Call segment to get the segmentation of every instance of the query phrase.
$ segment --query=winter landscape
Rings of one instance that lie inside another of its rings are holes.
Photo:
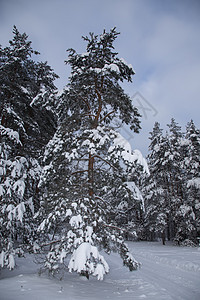
[[[115,26],[98,34],[91,32],[82,37],[84,52],[76,51],[73,47],[67,50],[65,64],[70,67],[71,73],[62,90],[58,90],[56,83],[58,76],[47,62],[40,61],[38,51],[34,50],[27,34],[13,26],[12,38],[5,47],[0,46],[0,237],[0,300],[43,299],[150,299],[200,300],[200,130],[192,119],[188,119],[183,129],[174,118],[169,119],[166,132],[156,119],[149,135],[148,153],[146,157],[126,139],[126,134],[137,135],[141,130],[141,115],[132,98],[126,92],[124,83],[130,84],[135,73],[134,67],[118,54],[115,44],[120,34]]]

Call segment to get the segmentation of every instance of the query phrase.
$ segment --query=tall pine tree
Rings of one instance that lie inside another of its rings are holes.
[[[42,153],[45,146],[54,133],[55,129],[55,120],[52,113],[45,108],[33,106],[34,98],[39,96],[52,94],[55,89],[53,81],[57,77],[47,63],[35,62],[31,56],[40,54],[33,50],[26,34],[21,34],[14,26],[13,33],[13,39],[9,42],[9,46],[4,48],[0,47],[0,83],[1,87],[0,96],[0,131],[1,135],[0,156],[0,240],[1,266],[6,266],[11,270],[14,266],[14,254],[22,250],[23,246],[30,242],[33,230],[32,219],[34,212],[38,208],[37,186],[41,169],[39,157]]]
[[[68,265],[69,271],[76,271],[85,275],[97,275],[98,279],[102,279],[104,274],[108,272],[109,268],[104,258],[98,251],[103,248],[106,252],[116,251],[121,255],[123,262],[131,270],[137,269],[139,265],[130,254],[123,237],[124,233],[116,219],[116,205],[126,199],[123,195],[132,189],[132,193],[138,196],[138,189],[133,183],[131,188],[124,184],[132,173],[140,166],[147,171],[146,163],[139,151],[132,151],[130,145],[119,133],[115,131],[112,122],[114,118],[118,118],[124,123],[130,126],[131,130],[138,132],[140,128],[139,113],[132,104],[131,100],[118,83],[124,80],[131,81],[131,77],[134,73],[132,67],[123,60],[117,57],[113,44],[118,35],[114,27],[109,33],[105,31],[99,36],[92,34],[83,38],[87,45],[85,53],[79,54],[74,50],[70,48],[67,62],[72,70],[68,85],[59,99],[57,110],[59,118],[57,131],[46,148],[44,160],[46,164],[44,168],[40,183],[40,188],[46,190],[41,196],[41,209],[37,216],[40,223],[38,230],[42,234],[38,242],[43,250],[47,251],[44,266],[53,273],[65,267],[65,258],[70,257]]]
[[[198,242],[196,238],[200,235],[200,174],[200,130],[196,128],[195,123],[191,120],[186,127],[186,132],[185,136],[186,144],[187,149],[184,161],[185,170],[186,190],[186,194],[187,196],[184,207],[182,209],[186,222],[185,229],[187,238],[194,242]]]
[[[167,144],[167,140],[163,135],[162,130],[159,123],[155,121],[155,124],[149,138],[150,139],[149,152],[147,158],[150,174],[146,179],[145,184],[143,191],[145,199],[145,223],[146,235],[148,239],[154,239],[158,237],[162,237],[163,245],[165,242],[165,238],[167,225],[168,207],[167,203],[168,195],[168,190],[166,186],[166,177],[165,156]]]

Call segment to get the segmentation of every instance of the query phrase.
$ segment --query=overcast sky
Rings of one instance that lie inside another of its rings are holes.
[[[91,0],[0,0],[0,44],[4,47],[8,45],[8,40],[12,38],[12,29],[15,24],[20,32],[26,32],[32,42],[33,48],[41,53],[40,59],[48,62],[60,77],[56,84],[60,90],[67,84],[70,69],[63,63],[67,56],[66,49],[72,48],[81,53],[85,51],[85,42],[80,38],[92,31],[99,35],[104,29],[109,30],[115,26],[121,34],[115,42],[115,49],[123,59],[132,65],[136,73],[133,78],[133,83],[125,84],[124,89],[131,97],[143,116],[141,133],[137,136],[128,135],[133,148],[140,149],[145,156],[147,152],[149,131],[151,131],[155,121],[160,122],[161,126],[165,130],[172,117],[185,129],[187,122],[193,119],[197,127],[200,127],[200,4],[200,0],[171,0]]]

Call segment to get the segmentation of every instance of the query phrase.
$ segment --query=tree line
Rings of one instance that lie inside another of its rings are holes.
[[[184,243],[186,244],[197,243],[197,239],[200,235],[200,130],[197,128],[192,120],[187,124],[184,134],[175,119],[171,119],[171,123],[167,125],[168,129],[165,136],[158,122],[155,123],[153,130],[150,134],[150,139],[149,152],[147,159],[150,172],[150,176],[144,180],[145,184],[143,190],[146,210],[144,220],[144,225],[146,238],[150,239],[154,239],[159,236],[162,237],[164,243],[166,238],[169,240],[173,240],[178,244]]]

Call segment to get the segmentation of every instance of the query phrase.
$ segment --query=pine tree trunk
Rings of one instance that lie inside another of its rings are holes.
[[[162,235],[162,242],[164,246],[166,241],[165,230],[163,230]]]
[[[94,157],[90,152],[89,156],[88,171],[89,193],[89,196],[92,197],[94,193],[94,188],[93,190],[94,184]],[[101,111],[102,109],[102,103],[101,92],[98,90],[97,81],[95,78],[95,91],[97,95],[98,101],[98,109],[96,115],[94,119],[94,129],[96,129],[98,125]],[[101,86],[100,88],[102,91],[104,77],[102,76],[101,82]]]

